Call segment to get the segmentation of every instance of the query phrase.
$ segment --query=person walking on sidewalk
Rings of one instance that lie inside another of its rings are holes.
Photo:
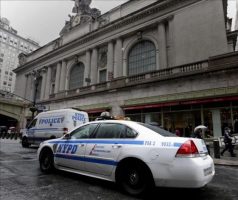
[[[222,157],[224,153],[224,152],[228,150],[229,151],[231,156],[234,157],[236,156],[233,151],[234,147],[234,145],[232,145],[232,138],[231,129],[229,127],[225,127],[224,132],[224,140],[225,146],[221,153]]]

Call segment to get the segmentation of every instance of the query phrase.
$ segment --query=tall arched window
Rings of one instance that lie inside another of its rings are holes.
[[[156,69],[156,50],[155,46],[151,41],[145,40],[137,43],[133,46],[129,52],[128,57],[128,75],[134,75],[147,72],[152,71]]]
[[[70,89],[75,89],[83,86],[84,80],[84,64],[80,62],[80,63],[75,64],[72,68],[70,73],[69,88]]]

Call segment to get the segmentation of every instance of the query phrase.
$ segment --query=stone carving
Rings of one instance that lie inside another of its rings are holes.
[[[101,11],[97,10],[99,9],[94,8],[90,8],[90,3],[91,5],[92,0],[72,0],[75,1],[75,6],[73,8],[72,12],[77,14],[81,16],[83,15],[87,15],[92,17],[95,18],[96,18],[101,15]]]
[[[26,55],[24,53],[20,53],[18,56],[19,64],[20,66],[25,64],[26,62]]]
[[[61,36],[65,33],[68,32],[74,27],[78,25],[89,23],[93,20],[98,18],[101,14],[101,11],[95,8],[90,8],[90,3],[91,5],[92,0],[71,0],[76,2],[72,10],[73,13],[76,13],[76,15],[68,15],[70,19],[68,19],[70,20],[65,22],[65,26],[63,28],[60,33],[60,37]]]
[[[99,27],[101,27],[109,23],[110,21],[109,16],[104,17],[106,16],[98,18],[99,23]]]
[[[55,49],[59,48],[62,44],[62,40],[63,39],[60,38],[56,39],[54,45],[53,44],[53,49]]]
[[[93,0],[72,0],[75,1],[75,6],[74,6],[72,11],[73,13],[77,13],[81,15],[89,14],[90,12],[90,5],[92,1]]]

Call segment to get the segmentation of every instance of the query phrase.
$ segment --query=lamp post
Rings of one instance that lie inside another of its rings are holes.
[[[38,91],[39,81],[42,76],[42,72],[45,72],[46,70],[47,69],[43,68],[38,70],[33,70],[31,73],[31,74],[34,78],[34,86],[33,101],[32,107],[30,107],[30,111],[32,112],[32,121],[34,118],[34,113],[38,110],[36,106],[36,99]]]

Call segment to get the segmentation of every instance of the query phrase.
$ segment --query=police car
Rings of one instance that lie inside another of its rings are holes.
[[[178,137],[171,133],[153,125],[145,124],[137,122],[121,120],[106,120],[104,121],[96,121],[87,123],[75,129],[71,132],[60,138],[42,142],[38,150],[38,157],[40,165],[40,169],[44,172],[48,173],[56,169],[62,170],[92,177],[106,180],[118,183],[126,192],[132,195],[139,195],[145,192],[153,186],[188,188],[201,188],[211,181],[215,173],[213,160],[209,155],[204,141],[200,139]]]

